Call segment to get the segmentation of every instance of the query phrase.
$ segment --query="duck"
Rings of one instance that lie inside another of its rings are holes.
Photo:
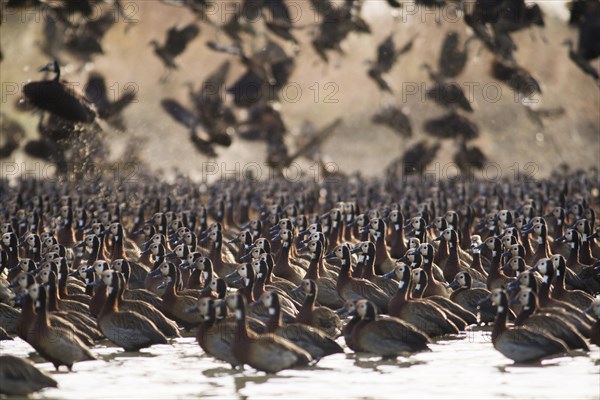
[[[384,291],[366,279],[352,277],[350,272],[351,266],[351,257],[349,245],[345,244],[336,247],[332,253],[328,254],[325,258],[330,259],[336,258],[340,260],[341,264],[340,272],[336,286],[339,296],[345,301],[349,301],[363,299],[368,299],[374,303],[382,313],[387,312],[388,306],[388,297]]]
[[[51,362],[58,372],[60,366],[66,366],[70,372],[76,362],[85,361],[96,360],[96,358],[91,352],[89,348],[71,331],[62,328],[51,326],[46,309],[46,301],[47,295],[45,289],[36,284],[29,286],[29,296],[34,302],[37,315],[33,323],[29,326],[26,338],[27,342],[45,359]]]
[[[458,273],[447,287],[454,290],[450,296],[450,300],[458,304],[467,310],[479,317],[479,322],[486,323],[494,322],[495,317],[495,312],[481,308],[480,309],[479,303],[490,295],[490,291],[484,288],[472,288],[472,279],[469,273],[464,271]]]
[[[205,243],[209,241],[213,243],[213,248],[209,257],[210,257],[214,267],[214,271],[220,276],[224,277],[228,275],[237,270],[237,263],[224,261],[222,254],[223,237],[221,232],[217,230],[208,233],[205,238],[201,240],[201,243]]]
[[[285,308],[296,311],[300,308],[301,304],[293,299],[286,291],[271,285],[266,285],[266,279],[269,273],[267,263],[261,259],[252,261],[249,265],[254,270],[255,280],[253,287],[253,296],[255,299],[259,299],[265,291],[277,292],[280,297],[280,304]]]
[[[162,299],[156,294],[148,290],[141,288],[129,288],[129,279],[131,271],[129,260],[123,259],[116,259],[110,264],[110,268],[122,274],[125,280],[123,298],[129,300],[142,301],[147,303],[158,309],[162,308]]]
[[[592,305],[595,299],[589,294],[581,290],[570,290],[566,288],[567,277],[569,272],[572,272],[567,267],[565,258],[560,254],[555,254],[550,257],[550,260],[555,271],[555,276],[552,294],[553,298],[564,301],[580,309],[586,309]],[[539,272],[544,273],[544,270]]]
[[[281,229],[276,236],[275,239],[281,242],[281,250],[273,268],[273,274],[278,277],[285,279],[296,285],[299,285],[309,266],[304,264],[304,260],[293,263],[291,262],[290,255],[292,244],[294,240],[294,236],[292,231],[288,229]],[[300,265],[307,267],[303,269]]]
[[[195,305],[198,299],[188,295],[177,293],[180,291],[177,289],[178,279],[177,268],[173,263],[167,262],[163,262],[159,268],[150,275],[157,276],[162,275],[164,279],[167,279],[167,283],[163,284],[164,288],[164,292],[162,296],[162,312],[168,317],[184,327],[184,329],[189,330],[198,325],[201,321],[201,316],[198,314],[190,314],[185,311]]]
[[[160,331],[154,323],[144,316],[133,311],[124,311],[120,309],[119,298],[119,292],[121,289],[121,282],[124,280],[113,279],[113,274],[120,274],[110,270],[102,271],[101,279],[108,289],[108,294],[106,302],[98,317],[98,327],[109,340],[126,351],[138,351],[156,344],[168,344],[168,340]]]
[[[429,243],[421,243],[416,249],[407,251],[406,258],[399,259],[401,260],[399,261],[410,262],[411,268],[422,268],[428,276],[428,285],[423,295],[426,297],[436,295],[447,297],[449,296],[451,291],[447,288],[443,272],[438,266],[433,263],[434,253],[434,247]]]
[[[336,338],[341,335],[341,331],[343,324],[338,314],[330,308],[325,306],[315,306],[318,295],[318,287],[315,281],[310,279],[304,279],[301,285],[293,290],[301,291],[305,294],[305,298],[295,320],[296,323],[302,323],[319,329],[326,333],[330,338]]]
[[[500,239],[495,236],[490,236],[481,244],[481,249],[488,249],[491,253],[491,261],[487,278],[485,282],[488,290],[492,290],[497,288],[506,287],[512,279],[504,274],[500,264],[503,252],[502,249],[502,243]]]
[[[461,259],[459,257],[459,251],[460,251],[458,234],[456,230],[447,227],[440,235],[433,240],[438,241],[443,240],[448,246],[448,256],[443,267],[444,277],[446,281],[451,281],[458,272],[469,269],[469,265],[466,263],[461,263]],[[484,281],[488,278],[484,274],[480,274],[477,270],[470,269],[470,273],[472,274],[473,278],[479,281]]]
[[[238,362],[243,365],[247,364],[257,370],[273,374],[285,369],[307,365],[313,360],[309,353],[285,339],[275,335],[259,334],[249,329],[246,319],[246,301],[243,295],[235,294],[226,297],[227,306],[235,312],[236,326],[234,340],[232,346],[232,353]]]
[[[522,306],[521,311],[514,322],[515,326],[524,326],[533,330],[549,334],[559,339],[564,341],[568,348],[573,350],[578,349],[589,351],[589,348],[583,336],[577,332],[577,328],[567,321],[554,314],[539,312],[539,306],[536,294],[530,289],[522,289],[510,303],[520,303]]]
[[[506,357],[512,360],[516,363],[531,363],[538,362],[542,359],[557,356],[568,352],[568,347],[562,340],[558,339],[551,335],[544,332],[535,331],[527,327],[507,327],[508,299],[508,294],[502,289],[498,288],[491,291],[489,298],[497,310],[494,324],[492,332],[492,341],[494,348]]]
[[[371,219],[364,229],[368,229],[370,234],[374,240],[376,249],[374,266],[377,274],[382,275],[389,272],[394,269],[395,263],[391,257],[386,245],[386,236],[387,228],[385,223],[382,218]]]
[[[392,259],[397,259],[403,256],[409,248],[404,233],[404,217],[401,210],[397,209],[396,210],[392,210],[384,220],[384,222],[388,222],[392,228],[390,238],[390,247],[389,254]]]
[[[177,325],[166,317],[161,311],[145,301],[125,299],[123,295],[125,288],[125,279],[122,273],[113,270],[112,275],[112,280],[119,279],[118,292],[119,306],[120,310],[136,312],[154,323],[156,326],[165,337],[180,337]],[[113,288],[116,285],[112,284]]]
[[[382,275],[376,275],[374,267],[376,249],[373,242],[360,242],[351,250],[351,254],[359,254],[359,263],[362,257],[363,266],[363,270],[359,278],[366,279],[374,284],[384,291],[386,295],[391,296],[395,293],[397,286],[397,282],[393,279],[386,280]]]
[[[261,296],[259,300],[268,311],[269,317],[266,323],[267,332],[279,336],[288,340],[292,343],[308,352],[313,359],[317,361],[324,357],[334,354],[344,352],[341,346],[338,344],[324,332],[317,328],[303,324],[292,322],[293,323],[282,324],[281,319],[280,295],[276,292],[266,291]]]
[[[593,312],[597,319],[595,323],[592,326],[590,330],[590,342],[596,346],[600,346],[600,301],[596,300],[593,305],[588,308],[585,312]]]
[[[509,291],[516,294],[520,290],[530,289],[537,294],[538,302],[540,306],[540,310],[546,313],[556,314],[570,323],[577,328],[578,332],[585,337],[589,337],[590,328],[593,321],[579,310],[565,303],[548,298],[544,293],[539,291],[537,281],[534,277],[535,271],[529,270],[519,275],[516,281],[509,285]],[[542,298],[546,299],[542,303]]]
[[[310,279],[316,282],[318,288],[317,297],[317,302],[321,305],[326,306],[332,309],[338,309],[344,305],[344,301],[338,292],[336,281],[328,277],[320,276],[319,265],[322,261],[323,255],[323,245],[321,241],[317,240],[313,240],[306,244],[306,249],[311,256],[311,259],[308,270],[304,276],[304,279]]]
[[[388,308],[390,316],[399,318],[406,322],[410,323],[430,337],[439,336],[447,334],[458,334],[459,330],[456,325],[449,320],[447,314],[436,305],[421,299],[410,299],[409,294],[412,278],[411,270],[407,265],[400,263],[394,270],[385,275],[388,277],[397,277],[399,284],[396,294],[389,301]]]
[[[34,366],[33,363],[28,360],[10,355],[0,355],[0,394],[11,396],[28,396],[33,393],[37,392],[46,388],[58,388],[58,383],[54,379]]]
[[[193,313],[199,312],[202,317],[202,321],[198,326],[196,335],[196,339],[200,347],[209,355],[219,360],[231,364],[232,370],[243,365],[232,353],[232,346],[235,339],[236,325],[236,321],[218,321],[216,314],[215,300],[208,297],[200,297],[196,306],[190,307],[186,312]]]
[[[448,314],[450,319],[460,328],[459,324],[466,322],[467,325],[476,324],[477,320],[476,314],[469,311],[447,297],[434,295],[426,297],[426,300],[433,301],[436,305],[444,310]],[[420,267],[412,270],[414,286],[412,297],[416,299],[420,299],[423,298],[423,294],[428,284],[428,279],[426,274]]]
[[[481,255],[481,247],[482,243],[480,235],[472,235],[470,242],[470,248],[472,256],[472,261],[469,268],[477,271],[487,278],[488,273],[485,270],[483,266],[483,261]]]
[[[356,351],[366,352],[376,354],[385,358],[395,358],[400,355],[410,354],[425,351],[430,351],[428,345],[430,341],[427,335],[410,324],[400,319],[391,317],[385,318],[378,318],[375,305],[367,300],[361,299],[356,302],[353,313],[361,319],[353,325],[351,334],[353,346]]]

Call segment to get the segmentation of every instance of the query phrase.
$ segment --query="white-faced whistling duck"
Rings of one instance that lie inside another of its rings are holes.
[[[37,315],[34,321],[29,327],[27,335],[27,342],[35,348],[42,357],[50,361],[57,370],[61,365],[65,365],[70,370],[72,370],[73,364],[80,361],[94,360],[96,359],[91,353],[87,346],[70,331],[64,329],[51,326],[47,313],[46,306],[46,289],[35,284],[29,287],[29,295],[34,302]]]
[[[360,276],[354,276],[352,277],[365,279],[373,283],[385,292],[390,297],[395,293],[398,285],[398,282],[393,279],[386,279],[381,275],[376,275],[374,267],[376,250],[376,247],[373,242],[360,242],[351,250],[351,254],[359,254],[359,261],[360,263],[362,258],[362,272]]]
[[[467,310],[457,303],[446,297],[433,295],[434,296],[427,296],[425,300],[433,301],[447,313],[452,321],[460,328],[461,320],[469,325],[477,323],[477,318],[475,314]],[[420,268],[412,269],[414,288],[411,296],[416,299],[423,298],[423,294],[428,284],[428,279],[426,273]],[[454,319],[453,316],[459,317]]]
[[[494,348],[508,358],[517,363],[528,363],[537,362],[544,358],[555,356],[568,352],[568,347],[563,341],[543,332],[535,331],[529,328],[523,327],[507,328],[508,296],[504,290],[500,289],[494,289],[490,295],[489,299],[497,309],[497,313],[492,332],[492,341]]]
[[[121,347],[126,351],[136,351],[157,344],[168,344],[167,338],[160,331],[153,322],[136,312],[128,311],[123,311],[119,309],[119,294],[121,283],[119,279],[113,279],[113,274],[119,274],[111,270],[108,270],[103,272],[100,278],[108,289],[108,296],[105,304],[98,318],[98,325],[103,334],[110,340],[117,345]]]
[[[399,318],[410,323],[423,332],[432,337],[447,334],[458,334],[459,330],[454,323],[448,320],[447,316],[437,305],[418,299],[411,299],[409,295],[412,280],[410,268],[406,264],[401,264],[385,276],[396,277],[400,283],[397,292],[389,301],[388,307],[389,315]]]
[[[329,307],[333,309],[337,309],[343,306],[344,302],[337,290],[337,285],[336,281],[328,277],[320,276],[319,265],[322,261],[323,255],[323,245],[321,241],[317,240],[306,243],[306,248],[311,255],[311,259],[308,270],[303,278],[314,280],[318,287],[317,302],[322,305]]]
[[[45,373],[37,369],[30,361],[9,355],[2,355],[0,358],[0,394],[12,396],[27,396],[33,393],[41,390],[45,388],[55,388],[59,386],[55,380]]]
[[[380,312],[387,313],[388,305],[388,296],[376,285],[365,279],[352,277],[350,272],[351,268],[351,257],[349,245],[345,244],[336,247],[333,252],[326,256],[326,258],[338,258],[341,262],[341,268],[336,287],[340,297],[346,301],[353,301],[361,299],[366,299],[373,302],[377,307]]]
[[[313,359],[318,360],[326,356],[337,353],[343,353],[343,349],[331,338],[324,332],[317,328],[303,324],[297,323],[292,323],[282,324],[281,318],[280,295],[275,292],[265,291],[259,300],[268,309],[269,317],[266,323],[268,333],[273,333],[288,340],[309,353]]]
[[[216,315],[215,300],[208,297],[203,297],[198,300],[197,305],[185,310],[189,313],[200,313],[202,320],[197,329],[196,339],[200,347],[208,354],[219,360],[227,362],[234,368],[242,365],[234,356],[232,352],[232,345],[235,338],[236,324],[235,320],[218,321]]]
[[[542,312],[538,312],[538,303],[536,294],[530,289],[523,289],[518,294],[511,302],[518,302],[522,305],[522,309],[515,321],[515,326],[523,326],[529,328],[534,331],[537,331],[554,336],[558,339],[563,340],[570,349],[581,349],[585,351],[590,351],[583,336],[578,333],[577,328],[565,320],[561,319],[557,314],[547,314]]]
[[[429,351],[428,343],[429,339],[427,335],[410,324],[397,318],[377,318],[376,309],[374,304],[364,299],[356,302],[354,312],[361,318],[354,326],[351,333],[353,345],[356,351],[360,351],[377,354],[385,358],[394,358],[399,355],[423,351]]]
[[[318,293],[318,288],[314,280],[305,279],[299,287],[293,290],[302,291],[305,295],[305,299],[296,318],[296,323],[302,323],[319,329],[325,332],[329,337],[336,338],[341,334],[342,323],[337,313],[325,306],[315,306],[316,300]]]
[[[232,346],[232,352],[235,358],[242,364],[247,364],[256,369],[262,371],[269,373],[275,373],[285,369],[306,365],[312,361],[310,354],[288,341],[278,336],[270,335],[261,335],[256,333],[249,329],[246,319],[246,311],[245,298],[240,295],[231,295],[227,297],[227,305],[235,312],[236,324],[235,337]]]
[[[149,275],[155,276],[161,276],[168,281],[164,286],[164,292],[162,296],[163,302],[161,311],[168,317],[174,320],[188,330],[197,325],[201,322],[201,316],[197,314],[192,314],[185,312],[188,308],[193,307],[196,303],[196,298],[188,295],[178,293],[180,289],[177,289],[178,281],[177,267],[172,263],[165,262],[156,270]]]

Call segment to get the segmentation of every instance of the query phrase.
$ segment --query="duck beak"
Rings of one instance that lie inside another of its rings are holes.
[[[241,275],[237,272],[239,271],[235,271],[225,276],[226,279],[230,280],[236,278],[241,278]]]
[[[179,266],[180,269],[186,270],[190,268],[190,266],[188,262],[187,261],[183,261]]]
[[[252,256],[250,252],[249,252],[245,254],[241,257],[240,256],[240,260],[244,261],[245,260],[249,260]]]
[[[271,241],[274,242],[278,242],[282,239],[281,238],[280,234],[276,234],[276,235],[272,237]]]
[[[390,280],[394,278],[395,276],[395,270],[393,270],[383,275],[384,279],[386,280]]]
[[[21,265],[20,263],[18,264],[17,265],[13,267],[8,269],[9,272],[11,272],[15,271],[19,269],[21,269]]]
[[[131,234],[134,235],[139,235],[144,233],[143,229],[141,229],[136,231],[135,231]]]
[[[301,284],[300,286],[295,287],[292,291],[292,292],[297,293],[301,292],[303,288]]]
[[[475,247],[479,250],[480,251],[481,251],[485,249],[487,247],[485,243],[483,243]]]
[[[515,297],[510,300],[509,305],[515,305],[520,303],[520,301],[517,295],[516,297]]]
[[[236,238],[234,238],[227,241],[228,245],[229,244],[237,242],[239,240]]]
[[[146,249],[139,254],[142,256],[147,255],[151,253],[151,250],[148,248]]]
[[[457,289],[460,285],[460,283],[455,279],[450,283],[446,285],[445,286],[450,289]]]
[[[255,301],[249,304],[251,305],[248,306],[252,307],[256,307],[262,304],[263,303],[259,300]]]
[[[167,254],[166,253],[166,258],[169,259],[173,259],[177,258],[177,256],[175,252],[171,252]]]
[[[520,283],[516,280],[508,283],[507,288],[509,291],[510,292],[514,292],[514,291],[519,289],[520,285]]]
[[[200,244],[204,244],[208,242],[210,240],[210,236],[206,235],[208,236],[203,237],[199,242]]]
[[[162,273],[161,272],[160,268],[158,268],[148,273],[148,276],[154,278],[161,276]]]
[[[74,248],[81,248],[85,246],[85,242],[82,241],[77,243],[74,246]]]
[[[163,283],[156,287],[157,290],[160,290],[165,289],[167,285],[165,284],[167,283]]]
[[[410,222],[406,224],[403,226],[403,229],[409,229],[412,225],[412,223]]]
[[[101,279],[98,279],[98,280],[88,283],[87,286],[92,286],[94,287],[101,286],[103,283]]]
[[[442,237],[442,235],[439,236],[433,239],[433,241],[441,241]]]
[[[328,254],[323,258],[326,260],[332,259],[336,257],[334,252],[332,252]]]
[[[345,225],[348,227],[354,227],[356,224],[355,220],[353,220],[351,221]]]
[[[502,252],[502,257],[506,257],[511,255],[512,254],[510,250],[505,251],[503,254]]]
[[[554,240],[555,243],[562,243],[566,241],[566,237],[564,235],[559,237]]]
[[[335,312],[338,316],[343,318],[344,317],[348,316],[349,313],[348,312],[343,306],[342,308],[335,310]]]
[[[76,270],[71,272],[67,275],[70,276],[76,276],[78,275],[78,271]]]
[[[360,252],[361,251],[360,247],[356,247],[351,250],[351,254],[356,254]]]
[[[199,312],[199,307],[196,305],[189,307],[185,309],[185,313],[190,314]]]
[[[511,271],[511,267],[510,267],[509,263],[507,263],[503,265],[500,269],[505,273],[509,273]]]
[[[304,253],[308,252],[308,247],[306,246],[300,246],[302,247],[298,247],[297,250],[298,253]]]

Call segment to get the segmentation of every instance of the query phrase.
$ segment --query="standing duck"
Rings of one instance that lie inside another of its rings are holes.
[[[342,323],[337,313],[327,307],[323,306],[316,307],[315,305],[318,292],[318,288],[314,280],[305,279],[297,289],[302,290],[305,294],[305,299],[296,318],[296,322],[305,324],[319,329],[325,332],[329,337],[336,338],[341,334]]]
[[[317,297],[317,302],[322,305],[329,307],[333,309],[337,309],[343,306],[344,302],[337,290],[337,285],[336,281],[328,277],[320,276],[319,265],[322,261],[323,255],[323,245],[321,241],[316,240],[307,243],[306,248],[311,255],[311,259],[308,270],[303,279],[310,279],[316,282],[318,288]]]
[[[312,361],[310,354],[288,341],[278,336],[270,335],[258,334],[249,329],[246,319],[246,306],[244,297],[240,295],[232,295],[226,298],[228,307],[235,311],[236,325],[235,335],[232,347],[232,353],[239,363],[249,365],[257,370],[269,373],[276,373],[284,369],[306,365]]]
[[[450,299],[472,313],[479,316],[480,322],[487,323],[493,322],[495,317],[495,313],[483,308],[479,308],[479,303],[490,295],[490,291],[483,288],[472,288],[472,278],[468,272],[459,272],[448,286],[450,289],[455,289],[450,296]]]
[[[42,357],[48,360],[53,364],[57,371],[61,365],[65,365],[71,372],[74,363],[81,361],[93,360],[97,359],[91,353],[89,349],[71,332],[64,329],[51,326],[49,320],[46,308],[46,290],[35,284],[29,287],[29,295],[34,302],[37,314],[34,322],[29,327],[27,335],[27,342],[31,344],[38,352]]]
[[[389,300],[388,309],[391,316],[399,318],[410,323],[430,337],[448,334],[459,334],[459,329],[447,317],[447,316],[440,308],[433,304],[419,299],[410,299],[409,295],[412,277],[410,268],[404,264],[400,264],[396,269],[386,275],[390,277],[395,276],[399,282],[398,292]]]
[[[581,290],[567,290],[566,285],[568,272],[572,272],[567,267],[565,258],[559,254],[555,254],[550,259],[555,271],[555,277],[553,291],[553,297],[559,300],[565,301],[580,309],[586,309],[593,304],[594,298],[587,293]]]
[[[260,301],[267,309],[270,317],[266,323],[268,333],[275,334],[290,341],[292,343],[308,352],[314,360],[319,360],[323,357],[338,353],[343,353],[343,349],[331,338],[324,332],[317,328],[312,327],[305,324],[295,323],[282,324],[281,319],[281,310],[279,301],[280,297],[278,293],[267,291],[262,294]]]
[[[568,322],[560,318],[558,315],[539,312],[539,307],[536,294],[530,289],[522,289],[511,303],[520,303],[522,306],[521,311],[515,321],[515,326],[524,326],[536,331],[544,332],[564,341],[567,346],[571,349],[581,349],[589,352],[589,348],[585,341],[584,337],[578,333],[577,328]]]
[[[374,304],[366,300],[358,300],[355,305],[355,309],[354,313],[361,319],[354,324],[351,335],[353,346],[357,351],[362,351],[376,354],[386,358],[394,358],[399,355],[404,354],[430,350],[428,346],[429,340],[428,336],[410,324],[397,318],[377,318],[376,309]]]
[[[108,289],[108,296],[105,304],[98,318],[98,326],[104,335],[115,344],[121,347],[126,351],[137,351],[143,348],[149,347],[155,344],[168,344],[167,338],[158,330],[155,324],[145,317],[136,312],[128,311],[123,311],[119,309],[119,294],[121,282],[117,279],[113,279],[114,271],[108,270],[103,272],[100,278]]]
[[[393,279],[385,279],[383,275],[376,275],[374,267],[376,248],[373,242],[361,242],[350,252],[354,254],[359,253],[359,261],[362,256],[363,264],[363,272],[360,278],[368,280],[384,291],[389,298],[396,292],[397,285],[398,283]]]
[[[344,301],[355,301],[361,299],[366,299],[372,301],[378,308],[382,312],[387,312],[388,306],[388,296],[379,287],[365,279],[352,277],[350,272],[351,266],[351,259],[350,248],[347,244],[337,246],[334,251],[325,257],[327,259],[338,258],[341,263],[341,267],[336,287],[339,295]]]
[[[35,367],[30,361],[9,355],[2,355],[0,358],[0,394],[11,396],[26,396],[39,391],[45,388],[54,388],[58,387],[58,383],[48,375]]]
[[[600,346],[600,301],[596,300],[592,306],[586,310],[588,312],[593,311],[597,319],[595,323],[592,326],[590,330],[590,341],[597,346]]]
[[[508,310],[508,297],[505,291],[501,289],[494,289],[489,297],[493,305],[497,307],[497,312],[492,333],[492,341],[494,348],[508,358],[517,363],[528,363],[537,362],[544,358],[560,355],[568,351],[567,345],[563,341],[543,332],[537,332],[525,327],[518,327],[508,328],[506,323]]]
[[[477,319],[476,314],[469,311],[447,297],[434,295],[426,297],[426,300],[432,301],[445,312],[446,312],[458,328],[460,323],[465,322],[469,325],[477,323]],[[414,286],[414,289],[411,296],[416,299],[421,299],[428,284],[428,279],[426,274],[420,267],[412,270]]]

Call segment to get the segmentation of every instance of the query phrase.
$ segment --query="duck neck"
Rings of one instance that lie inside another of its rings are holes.
[[[119,303],[117,290],[113,287],[106,287],[107,295],[106,301],[98,318],[102,318],[103,316],[113,312],[118,312],[119,308]]]
[[[202,287],[201,280],[202,273],[199,269],[195,268],[190,275],[189,279],[188,280],[187,287],[190,288]],[[205,287],[206,285],[208,281],[205,281]]]
[[[392,245],[391,246],[391,250],[392,256],[398,258],[405,254],[407,249],[406,246],[406,242],[403,228],[401,223],[397,222],[392,226],[391,241]]]
[[[448,256],[445,265],[445,274],[452,278],[460,271],[459,267],[460,263],[458,251],[458,245],[455,241],[446,242],[449,249]]]
[[[305,279],[309,279],[316,280],[320,279],[319,264],[321,261],[321,252],[316,252],[311,254],[311,258],[307,272],[304,278]]]
[[[506,330],[507,310],[507,305],[500,305],[498,307],[493,328],[492,333],[492,342],[495,343],[499,336]]]
[[[565,265],[561,265],[556,268],[556,279],[554,280],[553,291],[556,297],[560,297],[562,295],[566,293],[565,283],[566,277],[566,267]]]
[[[484,271],[481,259],[481,255],[479,251],[475,251],[477,252],[473,252],[472,262],[470,268],[476,270],[484,275],[488,274]]]
[[[235,336],[236,344],[241,342],[246,344],[249,339],[248,330],[246,319],[245,307],[235,309],[236,329]]]
[[[544,274],[543,279],[538,291],[538,300],[540,304],[541,307],[545,307],[550,299],[550,277]]]
[[[122,259],[125,258],[125,254],[124,243],[122,235],[119,235],[114,237],[113,245],[111,251],[111,261],[114,261],[118,259]]]
[[[268,318],[266,324],[267,332],[272,333],[274,333],[280,326],[281,328],[281,316],[280,307],[276,306],[277,307],[272,307],[268,308],[269,317]]]
[[[375,259],[374,254],[366,254],[365,257],[364,264],[364,268],[362,276],[363,279],[371,280],[376,274],[375,273],[374,267]]]
[[[400,280],[399,283],[398,289],[395,294],[393,298],[394,302],[398,304],[403,304],[409,301],[409,297],[408,295],[410,287],[410,282],[407,282],[403,280]]]
[[[289,261],[290,251],[290,246],[289,242],[284,242],[279,253],[279,257],[277,258],[277,262],[273,269],[273,273],[278,276],[285,276],[286,272],[290,269]]]
[[[583,264],[590,265],[596,262],[592,256],[591,247],[591,239],[586,234],[582,234],[582,238],[581,245],[579,251],[579,259]]]
[[[48,286],[48,290],[47,303],[48,309],[50,312],[59,311],[60,309],[59,304],[59,300],[58,289],[55,282],[51,282]]]
[[[569,255],[567,259],[567,266],[573,267],[579,264],[579,252],[580,244],[579,240],[574,240],[570,242],[569,241],[570,250]]]

